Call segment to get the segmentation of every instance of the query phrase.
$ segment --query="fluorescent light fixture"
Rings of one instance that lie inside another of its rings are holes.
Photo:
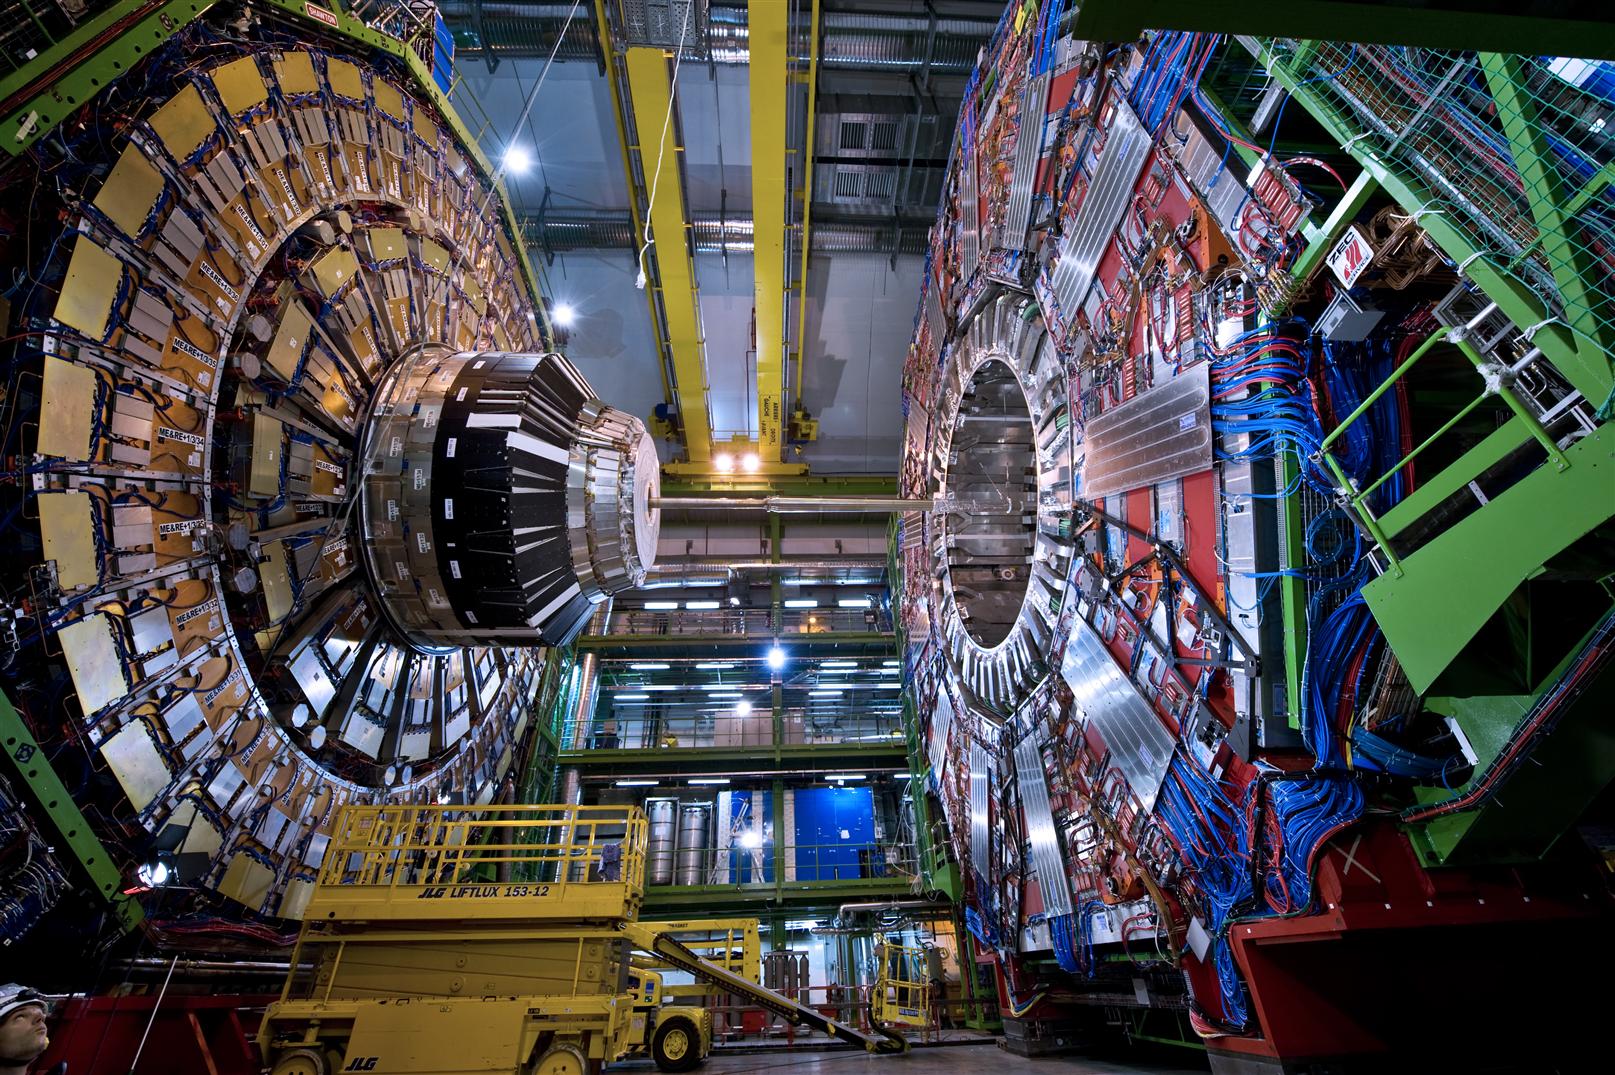
[[[742,469],[747,473],[756,473],[760,467],[760,459],[757,453],[751,452],[744,455],[741,461]]]
[[[576,310],[571,304],[563,302],[556,305],[552,312],[554,324],[559,327],[564,328],[572,326],[576,319]]]
[[[628,693],[624,694],[617,694],[613,696],[615,701],[632,701],[647,700],[650,695],[643,693]]]
[[[677,689],[674,685],[664,684],[648,684],[640,686],[639,690],[648,691],[668,692]]]
[[[718,699],[725,698],[736,699],[744,697],[741,691],[717,691],[709,694],[709,698]]]
[[[514,144],[507,147],[503,155],[502,163],[505,173],[518,176],[527,174],[531,169],[533,162],[530,152],[523,146]]]
[[[882,660],[882,666],[888,668],[900,668],[902,663],[900,660],[894,659]]]
[[[776,671],[781,670],[784,666],[786,658],[785,652],[778,644],[771,646],[767,654],[767,662],[770,669]]]
[[[739,685],[735,683],[728,683],[714,682],[701,685],[701,689],[709,692],[732,691]]]
[[[747,829],[740,836],[738,842],[741,847],[747,849],[759,849],[762,845],[762,835],[757,829]]]
[[[649,601],[644,604],[644,609],[649,610],[661,611],[676,610],[679,606],[677,601]]]
[[[714,610],[720,608],[720,602],[713,600],[702,600],[698,601],[686,601],[684,607],[688,610]]]
[[[808,690],[810,695],[836,695],[844,693],[847,689],[845,686],[822,686]]]
[[[797,609],[818,607],[819,602],[816,599],[807,598],[803,599],[789,599],[783,602],[784,607]]]
[[[871,598],[866,597],[860,598],[837,599],[838,607],[845,608],[861,608],[866,609],[872,607],[873,603]]]
[[[687,781],[689,785],[727,785],[731,782],[729,778],[692,778]]]
[[[636,671],[656,671],[667,670],[671,667],[668,663],[651,662],[637,662],[629,665],[629,668]]]
[[[845,773],[843,774],[832,774],[827,778],[832,780],[853,781],[862,780],[866,779],[866,774],[858,773]]]
[[[735,704],[735,713],[742,717],[748,716],[753,712],[752,702],[743,698]]]
[[[614,786],[621,787],[653,787],[658,785],[659,781],[655,780],[647,780],[622,779],[614,782]]]
[[[821,662],[821,667],[826,668],[857,668],[857,662],[850,660],[830,660]]]
[[[699,662],[694,667],[698,670],[729,670],[736,666],[730,662]]]

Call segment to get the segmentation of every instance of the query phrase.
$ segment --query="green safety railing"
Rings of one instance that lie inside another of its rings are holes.
[[[1470,275],[1595,406],[1609,398],[1615,335],[1615,146],[1605,125],[1615,106],[1615,86],[1607,85],[1598,65],[1569,59],[1340,42],[1243,39],[1262,54],[1266,67],[1370,173],[1393,182],[1391,192],[1466,275]]]

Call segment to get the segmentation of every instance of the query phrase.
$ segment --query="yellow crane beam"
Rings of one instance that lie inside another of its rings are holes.
[[[668,121],[672,90],[668,69],[668,53],[661,49],[640,47],[627,49],[625,59],[639,157],[645,182],[653,195],[649,209],[648,231],[654,242],[646,256],[646,272],[659,293],[675,375],[675,390],[689,462],[706,464],[712,456],[712,435],[707,403],[707,381],[698,308],[699,299],[686,231],[688,218],[673,124]]]
[[[749,76],[756,332],[756,360],[758,399],[758,455],[767,462],[780,461],[783,448],[785,243],[787,191],[786,172],[786,128],[789,82],[787,59],[788,4],[775,0],[748,0]]]

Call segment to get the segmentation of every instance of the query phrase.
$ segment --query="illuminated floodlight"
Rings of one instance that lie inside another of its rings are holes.
[[[735,711],[738,716],[745,717],[750,715],[753,711],[752,702],[743,698],[735,704]]]
[[[768,667],[775,672],[783,669],[786,658],[785,653],[781,647],[776,644],[769,649],[767,656]]]
[[[527,174],[531,169],[533,162],[530,152],[523,146],[513,144],[507,148],[503,156],[503,168],[506,174],[521,176]]]
[[[747,473],[755,473],[759,470],[761,461],[757,453],[751,452],[745,454],[741,461],[742,469]]]
[[[576,321],[576,310],[570,303],[558,303],[553,310],[553,321],[556,326],[563,328],[571,327]]]
[[[741,847],[747,849],[759,849],[762,845],[762,837],[760,832],[755,829],[748,829],[741,834],[738,841]]]
[[[720,453],[715,457],[714,462],[715,469],[721,473],[730,473],[734,470],[735,464],[735,460],[733,455],[728,453]]]

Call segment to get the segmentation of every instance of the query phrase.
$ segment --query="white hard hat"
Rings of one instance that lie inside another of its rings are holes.
[[[38,1006],[48,1013],[51,1007],[49,998],[35,989],[15,983],[8,983],[0,987],[0,1021],[18,1009],[32,1005]]]

